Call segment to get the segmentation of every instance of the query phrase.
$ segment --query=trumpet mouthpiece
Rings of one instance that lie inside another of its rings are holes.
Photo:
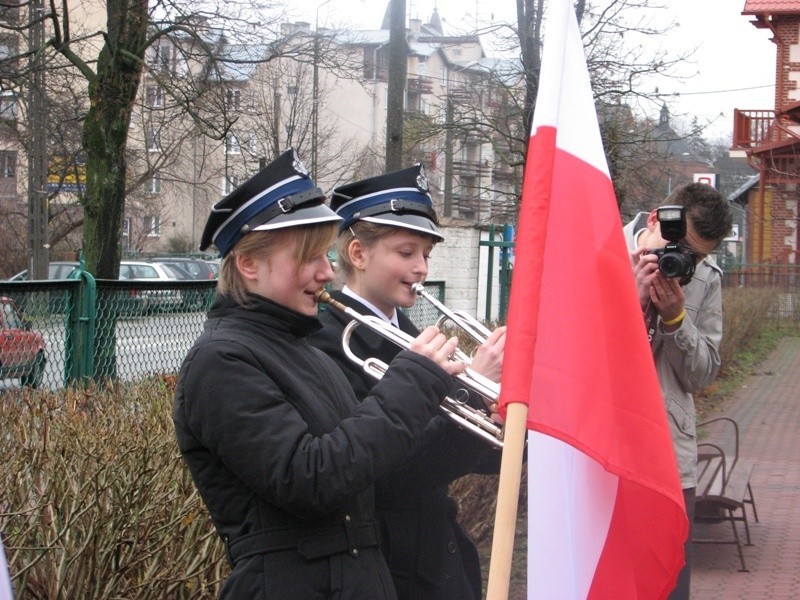
[[[323,288],[314,293],[315,300],[319,303],[323,303],[328,304],[332,306],[338,310],[344,312],[348,312],[348,308],[343,304],[335,299]]]
[[[323,288],[314,293],[315,300],[319,303],[329,303],[332,299],[329,293]]]
[[[424,288],[425,289],[423,284],[419,282],[412,284],[412,289],[416,294],[420,295],[424,292]]]

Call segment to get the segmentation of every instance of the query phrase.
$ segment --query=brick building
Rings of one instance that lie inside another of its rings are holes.
[[[745,0],[743,15],[750,17],[755,27],[768,29],[772,34],[771,41],[776,45],[775,100],[774,108],[770,110],[735,110],[732,155],[744,156],[758,172],[758,184],[751,187],[743,201],[747,208],[747,260],[752,263],[798,264],[798,230],[800,223],[798,204],[800,197],[800,0]]]

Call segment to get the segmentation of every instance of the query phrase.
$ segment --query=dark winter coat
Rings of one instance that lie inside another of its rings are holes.
[[[448,496],[448,484],[462,475],[472,472],[498,472],[500,453],[471,433],[460,429],[445,417],[437,415],[419,438],[408,461],[376,484],[376,499],[381,532],[381,544],[400,600],[478,600],[481,596],[481,577],[478,553],[472,542],[456,521],[457,508],[453,499]],[[329,308],[319,317],[325,328],[309,336],[310,341],[335,360],[346,374],[359,398],[367,398],[375,380],[347,358],[342,351],[342,333],[351,318],[333,308]],[[375,357],[389,364],[401,350],[397,345],[359,325],[351,337],[351,348],[360,358]],[[340,292],[332,292],[335,299],[363,314],[373,314],[363,304]],[[398,313],[399,328],[414,337],[419,331],[404,314]]]
[[[180,371],[173,414],[179,447],[234,566],[220,596],[238,599],[395,598],[387,566],[377,546],[373,482],[398,467],[436,411],[441,398],[451,392],[452,378],[425,357],[409,352],[400,353],[383,381],[364,402],[358,403],[346,378],[334,362],[304,339],[320,327],[319,321],[254,295],[252,307],[244,309],[224,296],[217,300],[208,315],[204,332],[189,352]],[[410,395],[419,396],[417,402],[407,402]]]

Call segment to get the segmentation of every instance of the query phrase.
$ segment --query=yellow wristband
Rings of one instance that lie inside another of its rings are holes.
[[[675,325],[681,322],[685,318],[686,314],[685,307],[676,318],[669,320],[662,320],[662,324],[666,326],[670,326]]]

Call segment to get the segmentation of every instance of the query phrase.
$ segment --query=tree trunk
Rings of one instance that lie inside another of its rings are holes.
[[[125,152],[131,116],[141,75],[148,21],[147,0],[108,0],[108,36],[98,59],[96,76],[89,84],[90,109],[84,122],[83,147],[86,154],[86,190],[82,201],[84,206],[83,248],[88,268],[96,277],[114,279],[118,277],[121,252],[119,241],[125,202],[126,170]]]
[[[82,201],[84,206],[83,248],[88,270],[98,278],[118,279],[121,253],[119,242],[125,203],[126,175],[126,161],[125,154],[130,121],[141,75],[148,23],[147,0],[108,0],[108,36],[98,59],[96,76],[89,82],[90,109],[85,120],[82,141],[86,157],[86,190]],[[116,374],[115,330],[116,326],[116,307],[112,300],[97,320],[95,358],[95,380],[115,379]]]

